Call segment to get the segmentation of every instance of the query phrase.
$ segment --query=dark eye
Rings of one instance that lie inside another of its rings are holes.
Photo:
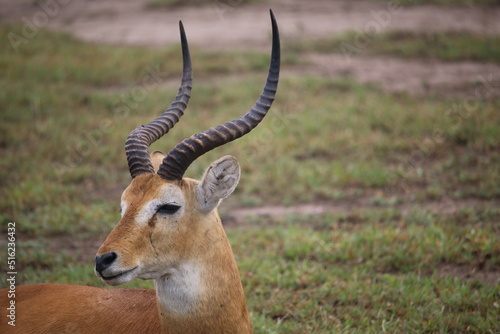
[[[180,208],[180,206],[172,204],[166,204],[159,207],[158,206],[157,213],[170,215],[176,213]]]

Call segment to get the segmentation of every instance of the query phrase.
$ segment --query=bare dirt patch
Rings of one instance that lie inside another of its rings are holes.
[[[455,277],[464,280],[472,281],[476,280],[488,285],[493,285],[500,284],[500,269],[499,267],[487,264],[487,262],[482,262],[475,266],[468,265],[452,264],[448,263],[440,265],[437,269],[437,277]]]
[[[216,48],[246,48],[261,45],[268,46],[262,36],[270,36],[267,10],[272,7],[278,19],[284,40],[302,38],[319,38],[351,30],[366,30],[371,22],[378,22],[381,30],[442,31],[465,31],[480,34],[500,34],[500,7],[451,7],[423,6],[394,8],[389,4],[395,2],[383,1],[277,0],[247,5],[240,5],[235,0],[232,6],[223,4],[215,0],[209,6],[178,7],[165,9],[151,8],[147,6],[150,0],[122,0],[88,1],[72,1],[58,7],[50,17],[47,24],[49,28],[66,31],[87,41],[116,44],[162,46],[178,42],[177,23],[181,18],[186,26],[190,44]],[[1,0],[0,22],[17,22],[23,17],[30,19],[42,10],[39,4],[45,1],[20,0],[16,1]]]
[[[381,205],[374,202],[372,197],[362,197],[354,199],[349,199],[332,202],[298,204],[291,206],[284,206],[274,205],[246,208],[220,208],[223,225],[230,228],[240,226],[247,226],[253,223],[256,218],[272,220],[279,220],[294,215],[310,216],[319,215],[323,215],[328,213],[338,215],[343,214],[347,215],[379,209],[392,209],[400,213],[402,218],[407,216],[416,210],[420,210],[445,215],[452,215],[458,212],[463,208],[468,207],[495,207],[500,205],[497,201],[490,201],[473,199],[463,200],[445,200],[429,202],[415,203],[406,202],[397,204],[385,205]]]
[[[500,6],[482,7],[467,6],[455,7],[421,6],[393,8],[388,2],[378,1],[277,0],[248,5],[238,5],[237,0],[231,7],[215,0],[211,5],[191,7],[182,6],[168,9],[148,8],[149,0],[72,1],[51,10],[43,9],[41,5],[44,1],[21,0],[17,1],[0,0],[0,23],[34,23],[38,16],[39,25],[55,30],[67,32],[83,40],[99,43],[159,47],[177,43],[179,39],[177,24],[180,19],[184,21],[190,44],[205,49],[268,49],[270,36],[268,8],[272,7],[279,21],[284,50],[287,42],[308,39],[317,39],[352,30],[363,32],[375,25],[379,31],[396,30],[419,32],[454,32],[459,31],[485,35],[500,34]],[[355,57],[347,58],[341,55],[327,55],[310,54],[305,56],[309,66],[287,70],[282,74],[311,73],[332,76],[347,75],[361,82],[379,84],[386,90],[399,92],[403,91],[414,94],[443,91],[443,87],[454,86],[477,81],[479,76],[494,75],[493,80],[500,80],[500,66],[494,64],[429,62],[395,59],[387,57]],[[47,21],[39,21],[45,11],[49,13]],[[445,91],[457,92],[452,88]]]
[[[456,87],[461,86],[465,83],[475,83],[488,82],[493,83],[490,96],[500,96],[499,85],[495,83],[500,79],[500,65],[488,63],[464,62],[449,62],[422,60],[407,60],[391,57],[348,57],[338,54],[308,54],[305,58],[311,65],[303,68],[304,73],[308,73],[318,75],[335,78],[342,77],[350,77],[362,83],[377,84],[387,91],[396,92],[406,92],[414,95],[433,94],[445,92],[450,93],[457,93]],[[463,93],[474,95],[474,90],[467,92],[462,90]]]

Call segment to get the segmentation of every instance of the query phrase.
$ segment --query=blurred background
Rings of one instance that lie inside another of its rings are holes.
[[[189,168],[185,176],[199,178],[212,161],[228,153],[239,158],[243,176],[236,191],[219,209],[238,263],[255,333],[411,332],[499,333],[500,262],[500,2],[496,0],[393,0],[339,1],[271,0],[10,1],[0,0],[0,118],[0,214],[2,225],[0,260],[7,273],[7,224],[15,221],[17,284],[64,283],[104,286],[93,274],[93,259],[98,248],[119,219],[120,195],[130,181],[124,150],[125,137],[137,126],[148,122],[167,108],[177,92],[182,70],[178,20],[184,23],[193,61],[194,83],[190,104],[179,124],[150,148],[167,152],[185,137],[242,115],[257,100],[267,75],[271,45],[271,28],[268,10],[272,7],[281,31],[282,67],[277,98],[264,122],[249,135],[204,155]],[[151,281],[136,281],[126,286],[154,288]]]

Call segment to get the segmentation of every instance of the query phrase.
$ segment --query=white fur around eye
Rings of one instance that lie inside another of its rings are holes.
[[[141,209],[137,213],[135,221],[139,224],[147,224],[153,216],[157,211],[159,207],[168,204],[180,206],[180,209],[173,215],[176,216],[183,215],[185,203],[184,197],[181,190],[177,187],[169,184],[166,184],[158,193],[157,198],[154,199],[145,203]]]
[[[126,202],[122,200],[121,203],[121,216],[123,217],[125,213],[127,208],[127,204]]]

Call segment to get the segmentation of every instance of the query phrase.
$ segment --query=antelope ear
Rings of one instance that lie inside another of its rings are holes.
[[[197,186],[197,199],[200,211],[207,213],[216,208],[224,198],[228,197],[235,189],[238,183],[240,176],[240,167],[236,158],[232,156],[225,156],[212,163],[205,173],[201,181]]]
[[[154,152],[150,154],[151,161],[155,172],[157,172],[162,162],[166,155],[163,152],[159,151],[154,151]]]

